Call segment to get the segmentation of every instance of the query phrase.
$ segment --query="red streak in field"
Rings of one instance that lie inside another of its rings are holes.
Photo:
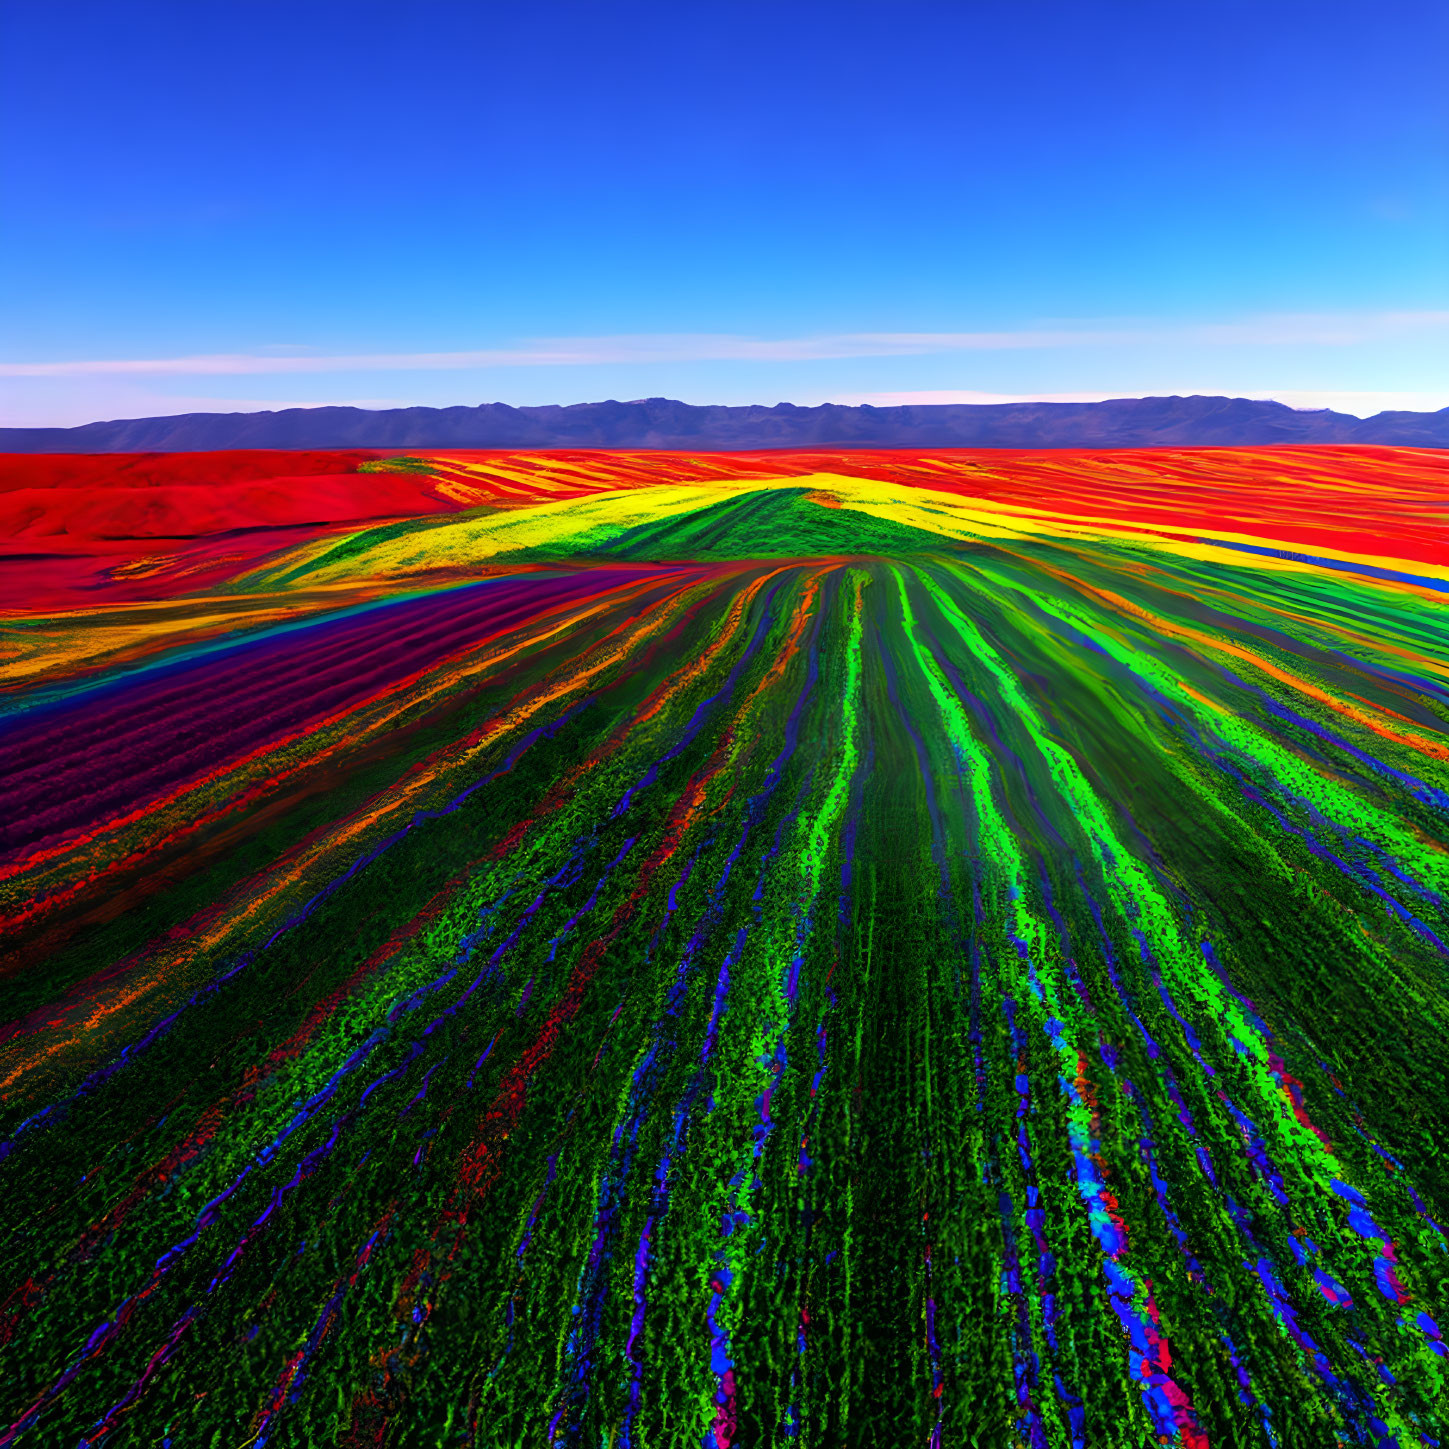
[[[501,1170],[502,1146],[524,1111],[530,1080],[549,1058],[564,1029],[577,1014],[606,951],[633,918],[659,870],[676,855],[691,816],[703,802],[708,783],[727,763],[731,740],[728,730],[705,766],[690,779],[671,812],[660,844],[641,868],[633,890],[616,908],[607,931],[589,943],[538,1033],[507,1074],[474,1130],[474,1144],[462,1154],[459,1167],[459,1188],[434,1227],[430,1240],[434,1245],[450,1223],[456,1231],[444,1261],[451,1262],[461,1249],[471,1213],[484,1199]],[[406,1316],[412,1290],[437,1254],[431,1247],[419,1250],[398,1291],[394,1307],[400,1316]],[[451,1275],[445,1270],[436,1274],[437,1287]],[[391,1352],[380,1356],[386,1364]]]
[[[704,675],[723,649],[737,636],[745,610],[766,582],[785,570],[775,568],[755,579],[736,593],[718,635],[704,650],[654,690],[632,715],[618,726],[606,741],[556,783],[534,813],[522,819],[496,847],[495,858],[500,858],[518,845],[532,828],[566,805],[580,779],[616,753],[627,740],[636,736],[638,727],[652,718],[688,684]],[[695,602],[676,624],[671,634],[682,628],[697,611],[703,599]],[[669,596],[656,607],[662,608],[689,593],[688,586]],[[622,625],[612,633],[618,633],[626,626]]]
[[[577,597],[543,612],[524,626],[516,623],[470,642],[449,656],[432,661],[388,685],[384,691],[352,702],[323,719],[309,721],[278,738],[262,742],[242,756],[223,763],[168,790],[164,795],[136,804],[129,810],[0,867],[0,883],[32,870],[126,826],[158,815],[192,792],[220,782],[237,771],[279,753],[341,723],[382,696],[400,696],[420,682],[476,655],[480,649],[524,628],[539,626],[570,610],[582,612],[587,605],[612,596],[624,599],[656,582],[657,575],[636,582]],[[143,851],[109,863],[102,871],[64,892],[35,899],[27,908],[2,920],[12,926],[73,896],[79,890],[128,865],[165,844],[205,827],[219,818],[276,791],[289,778],[320,763],[350,743],[343,737],[286,769],[275,771],[264,781],[149,844]],[[492,721],[469,736],[464,745],[476,746],[486,737]]]
[[[473,1145],[463,1153],[458,1170],[462,1203],[455,1199],[443,1212],[430,1238],[435,1244],[449,1222],[457,1229],[445,1259],[451,1263],[461,1248],[470,1214],[486,1195],[501,1170],[501,1146],[524,1112],[530,1080],[551,1055],[563,1030],[577,1014],[605,952],[633,918],[659,871],[677,854],[692,817],[704,804],[709,783],[731,759],[736,729],[754,698],[753,693],[726,728],[708,762],[687,782],[669,815],[660,844],[643,865],[630,894],[615,910],[608,930],[588,945],[539,1032],[504,1078],[490,1106],[478,1120]],[[816,578],[809,579],[804,602],[797,608],[777,670],[783,671],[784,663],[797,652],[817,589]],[[434,1254],[427,1248],[415,1256],[413,1268],[399,1290],[394,1309],[404,1314],[411,1289]],[[754,590],[782,570],[777,569],[754,583]],[[732,785],[716,809],[734,796]],[[439,1273],[439,1284],[450,1275]]]

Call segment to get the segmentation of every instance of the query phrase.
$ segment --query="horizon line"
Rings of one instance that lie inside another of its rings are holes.
[[[518,411],[596,407],[611,403],[622,407],[662,402],[689,408],[766,409],[788,408],[809,412],[823,407],[866,408],[881,411],[904,407],[994,407],[1036,404],[1062,406],[1200,399],[1274,404],[1299,414],[1329,413],[1362,421],[1393,413],[1433,417],[1449,407],[1380,407],[1377,412],[1354,413],[1331,405],[1294,405],[1287,397],[1317,395],[1318,390],[1284,389],[1276,396],[1267,390],[1248,393],[1197,391],[1133,394],[1101,393],[1011,394],[947,391],[862,394],[802,404],[782,400],[772,403],[690,403],[664,396],[631,399],[605,398],[572,403],[513,404],[497,401],[438,405],[402,402],[368,406],[361,402],[278,402],[265,406],[237,407],[194,407],[179,411],[90,420],[73,424],[0,424],[0,432],[72,432],[87,428],[192,417],[271,417],[290,412],[310,412],[333,408],[372,413],[418,410],[430,412],[497,407]],[[1422,394],[1344,391],[1328,394],[1339,399],[1364,398],[1408,400]]]

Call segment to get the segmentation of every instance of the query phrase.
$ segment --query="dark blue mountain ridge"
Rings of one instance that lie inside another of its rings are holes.
[[[1434,413],[1384,412],[1366,419],[1327,410],[1299,411],[1277,402],[1212,396],[1123,398],[1095,403],[1037,402],[939,405],[697,406],[665,398],[522,407],[498,403],[440,408],[416,407],[376,410],[336,406],[242,413],[205,413],[92,423],[72,428],[0,428],[0,452],[160,452],[250,448],[481,448],[538,449],[598,448],[701,451],[815,447],[908,448],[1114,448],[1160,446],[1260,446],[1278,444],[1366,444],[1449,448],[1449,407]]]

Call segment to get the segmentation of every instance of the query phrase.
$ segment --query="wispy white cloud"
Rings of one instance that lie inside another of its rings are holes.
[[[18,384],[0,392],[0,427],[68,427],[98,420],[113,420],[201,413],[252,413],[346,405],[371,410],[414,406],[416,398],[342,396],[322,400],[163,394],[121,379],[66,384],[64,378],[58,383]],[[29,395],[38,389],[44,389],[44,395]]]
[[[1367,314],[1301,314],[1266,316],[1225,323],[1139,324],[1091,324],[970,332],[858,333],[776,339],[720,334],[658,334],[530,340],[513,347],[466,351],[316,355],[296,352],[202,354],[182,357],[0,362],[0,377],[152,376],[223,376],[410,371],[734,361],[793,362],[1014,350],[1158,344],[1347,346],[1416,334],[1449,332],[1449,311],[1398,311]]]
[[[0,376],[43,377],[114,375],[241,375],[394,371],[422,371],[723,361],[807,361],[1025,347],[1063,346],[1091,338],[1083,333],[1038,331],[1013,333],[846,334],[811,338],[763,339],[721,334],[667,334],[533,340],[513,348],[450,352],[323,355],[210,354],[165,358],[0,363]]]

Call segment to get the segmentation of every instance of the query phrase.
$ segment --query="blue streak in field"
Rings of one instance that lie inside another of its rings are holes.
[[[306,1123],[334,1094],[344,1078],[353,1071],[392,1033],[386,1028],[378,1028],[337,1070],[323,1087],[303,1104],[289,1123],[257,1156],[258,1164],[265,1166],[283,1143],[300,1127]]]
[[[394,833],[306,903],[301,910],[268,938],[262,950],[302,923],[325,898],[423,822],[440,818],[460,808],[473,794],[512,769],[527,748],[541,738],[550,736],[592,701],[591,695],[549,724],[530,733],[515,748],[501,767],[455,796],[444,808],[417,812],[406,826]],[[70,1096],[70,1101],[103,1082],[167,1031],[188,1007],[216,991],[252,963],[256,956],[249,953],[202,991],[196,993],[187,1005],[160,1023],[132,1047],[125,1048],[116,1061],[97,1073]],[[314,1162],[334,1148],[344,1120],[338,1123],[328,1144],[306,1158],[291,1181],[275,1191],[271,1201],[213,1280],[213,1290],[227,1278],[253,1233],[263,1227],[284,1196],[313,1169]],[[305,1122],[334,1094],[343,1076],[351,1072],[388,1034],[382,1028],[355,1054],[313,1100],[294,1117],[270,1151]],[[218,1206],[240,1188],[252,1169],[250,1163],[225,1192],[205,1208],[196,1233],[160,1258],[152,1279],[170,1272],[187,1248],[196,1242],[202,1230],[214,1220]],[[725,688],[706,702],[709,707],[731,692],[746,662],[756,649],[769,622],[769,606],[779,585],[767,598],[766,607],[749,651],[732,672]],[[0,1159],[13,1148],[15,1137],[29,1128],[53,1119],[66,1104],[54,1104],[21,1125],[8,1142],[0,1145]],[[133,1295],[113,1319],[92,1337],[97,1347],[116,1332],[122,1311],[129,1315],[140,1295]],[[700,731],[709,710],[702,705],[695,717],[688,738],[665,758],[672,758]],[[47,1399],[59,1392],[96,1348],[89,1348],[66,1375],[47,1392]],[[629,838],[608,870],[612,872],[632,848],[635,838]],[[625,805],[636,791],[657,777],[657,762],[643,781],[625,796]],[[475,981],[460,1001],[444,1013],[444,1017],[454,1014],[479,983]],[[519,938],[517,931],[494,955],[494,961]],[[423,1033],[426,1037],[444,1018],[440,1017]],[[540,903],[541,897],[524,917],[530,919]],[[403,1066],[416,1058],[415,1052]],[[573,861],[565,870],[577,867]]]
[[[655,1171],[655,1210],[648,1218],[635,1250],[634,1309],[626,1353],[631,1365],[630,1394],[621,1433],[621,1449],[632,1447],[634,1425],[642,1398],[643,1363],[637,1347],[647,1313],[647,1281],[655,1228],[668,1210],[668,1183],[671,1164],[686,1154],[688,1126],[693,1105],[705,1087],[705,1075],[712,1057],[728,991],[730,966],[739,960],[749,935],[748,926],[739,928],[733,947],[722,960],[699,1063],[675,1111],[673,1136]],[[806,646],[807,676],[787,719],[783,746],[768,768],[761,789],[746,802],[744,823],[737,841],[729,853],[687,953],[692,956],[721,917],[727,885],[746,844],[766,810],[797,747],[806,703],[812,698],[819,679],[818,638],[822,614],[816,614]],[[771,856],[767,856],[760,868],[761,883]],[[714,1107],[713,1095],[707,1095],[707,1112]],[[809,778],[793,813],[797,816]],[[759,884],[753,896],[758,900]]]
[[[308,918],[312,911],[345,882],[401,840],[417,825],[455,812],[473,794],[512,769],[524,752],[537,740],[550,737],[592,701],[591,695],[551,722],[530,733],[516,747],[501,767],[461,792],[442,808],[417,812],[411,821],[375,848],[317,894],[267,939],[257,952],[245,952],[230,968],[192,995],[183,1006],[150,1028],[139,1040],[123,1049],[113,1061],[91,1073],[68,1097],[50,1105],[18,1124],[0,1145],[0,1162],[10,1155],[21,1135],[59,1120],[73,1103],[93,1092],[134,1061],[172,1028],[188,1010],[211,997],[256,961],[258,955]]]
[[[1406,571],[1390,569],[1360,561],[1339,560],[1277,548],[1218,538],[1200,539],[1196,543],[1304,563],[1328,570],[1361,575],[1384,580],[1408,583],[1436,592],[1449,593],[1449,582],[1429,576],[1417,575]]]
[[[619,1121],[597,1213],[600,1226],[590,1258],[591,1266],[602,1260],[605,1241],[617,1228],[638,1135],[662,1074],[663,1026],[680,1011],[698,956],[719,921],[728,882],[741,852],[766,808],[797,745],[801,715],[818,682],[819,664],[813,641],[820,625],[817,616],[809,643],[807,677],[788,717],[783,748],[770,765],[762,789],[747,802],[740,836],[729,853],[681,959],[675,982],[651,1033],[651,1044],[634,1073],[630,1094],[633,1117]],[[655,1172],[657,1212],[648,1218],[635,1253],[634,1316],[626,1357],[631,1361],[631,1393],[620,1443],[630,1444],[640,1396],[642,1366],[635,1351],[647,1304],[644,1291],[651,1233],[667,1209],[669,1164],[683,1153],[690,1107],[702,1089],[702,1068],[694,1073],[675,1116],[674,1134]],[[587,1296],[580,1293],[584,1321],[570,1345],[580,1360],[577,1378],[583,1383],[591,1366],[592,1326],[597,1324],[607,1287],[601,1277]],[[677,907],[679,890],[695,870],[698,851],[681,872],[667,895],[666,919]],[[568,1398],[553,1418],[555,1427],[567,1416],[572,1434],[577,1395]],[[627,1143],[621,1150],[620,1140],[628,1119],[633,1123]],[[605,1200],[609,1182],[616,1178],[612,1196]],[[727,984],[728,964],[720,969]]]
[[[745,652],[736,663],[721,688],[699,705],[678,741],[647,770],[643,778],[627,790],[613,811],[615,818],[627,812],[635,794],[653,784],[661,767],[675,759],[693,742],[717,704],[732,695],[739,678],[756,653],[772,620],[771,607],[781,585],[778,581],[767,593],[762,609],[759,623]]]
[[[1325,726],[1300,714],[1277,701],[1263,689],[1247,685],[1245,681],[1229,675],[1240,688],[1255,695],[1264,709],[1270,714],[1296,726],[1342,751],[1374,772],[1404,787],[1417,799],[1442,809],[1449,809],[1449,793],[1429,785],[1415,776],[1389,765],[1356,746]]]
[[[1295,825],[1256,788],[1225,758],[1218,756],[1213,761],[1223,772],[1234,778],[1246,799],[1266,810],[1285,833],[1298,837],[1314,855],[1331,863],[1347,878],[1356,882],[1382,902],[1387,911],[1430,943],[1440,954],[1449,956],[1449,946],[1420,919],[1360,870],[1320,843],[1309,830]]]
[[[268,625],[241,638],[232,637],[181,646],[160,659],[120,668],[103,680],[80,679],[0,701],[0,735],[8,725],[74,701],[80,707],[88,708],[138,682],[151,683],[185,671],[188,666],[219,656],[244,657],[252,652],[264,657],[276,641],[292,635],[331,628],[363,616],[414,606],[423,607],[440,596],[487,588],[514,581],[498,578],[469,581],[437,588],[409,590],[384,598],[338,608],[324,615]]]
[[[347,870],[317,893],[266,940],[263,950],[307,919],[315,908],[420,825],[443,818],[456,812],[476,793],[511,771],[531,746],[539,740],[552,738],[568,722],[593,702],[592,694],[571,707],[556,719],[532,731],[522,739],[499,767],[455,796],[445,806],[417,811],[409,822],[351,865]]]

